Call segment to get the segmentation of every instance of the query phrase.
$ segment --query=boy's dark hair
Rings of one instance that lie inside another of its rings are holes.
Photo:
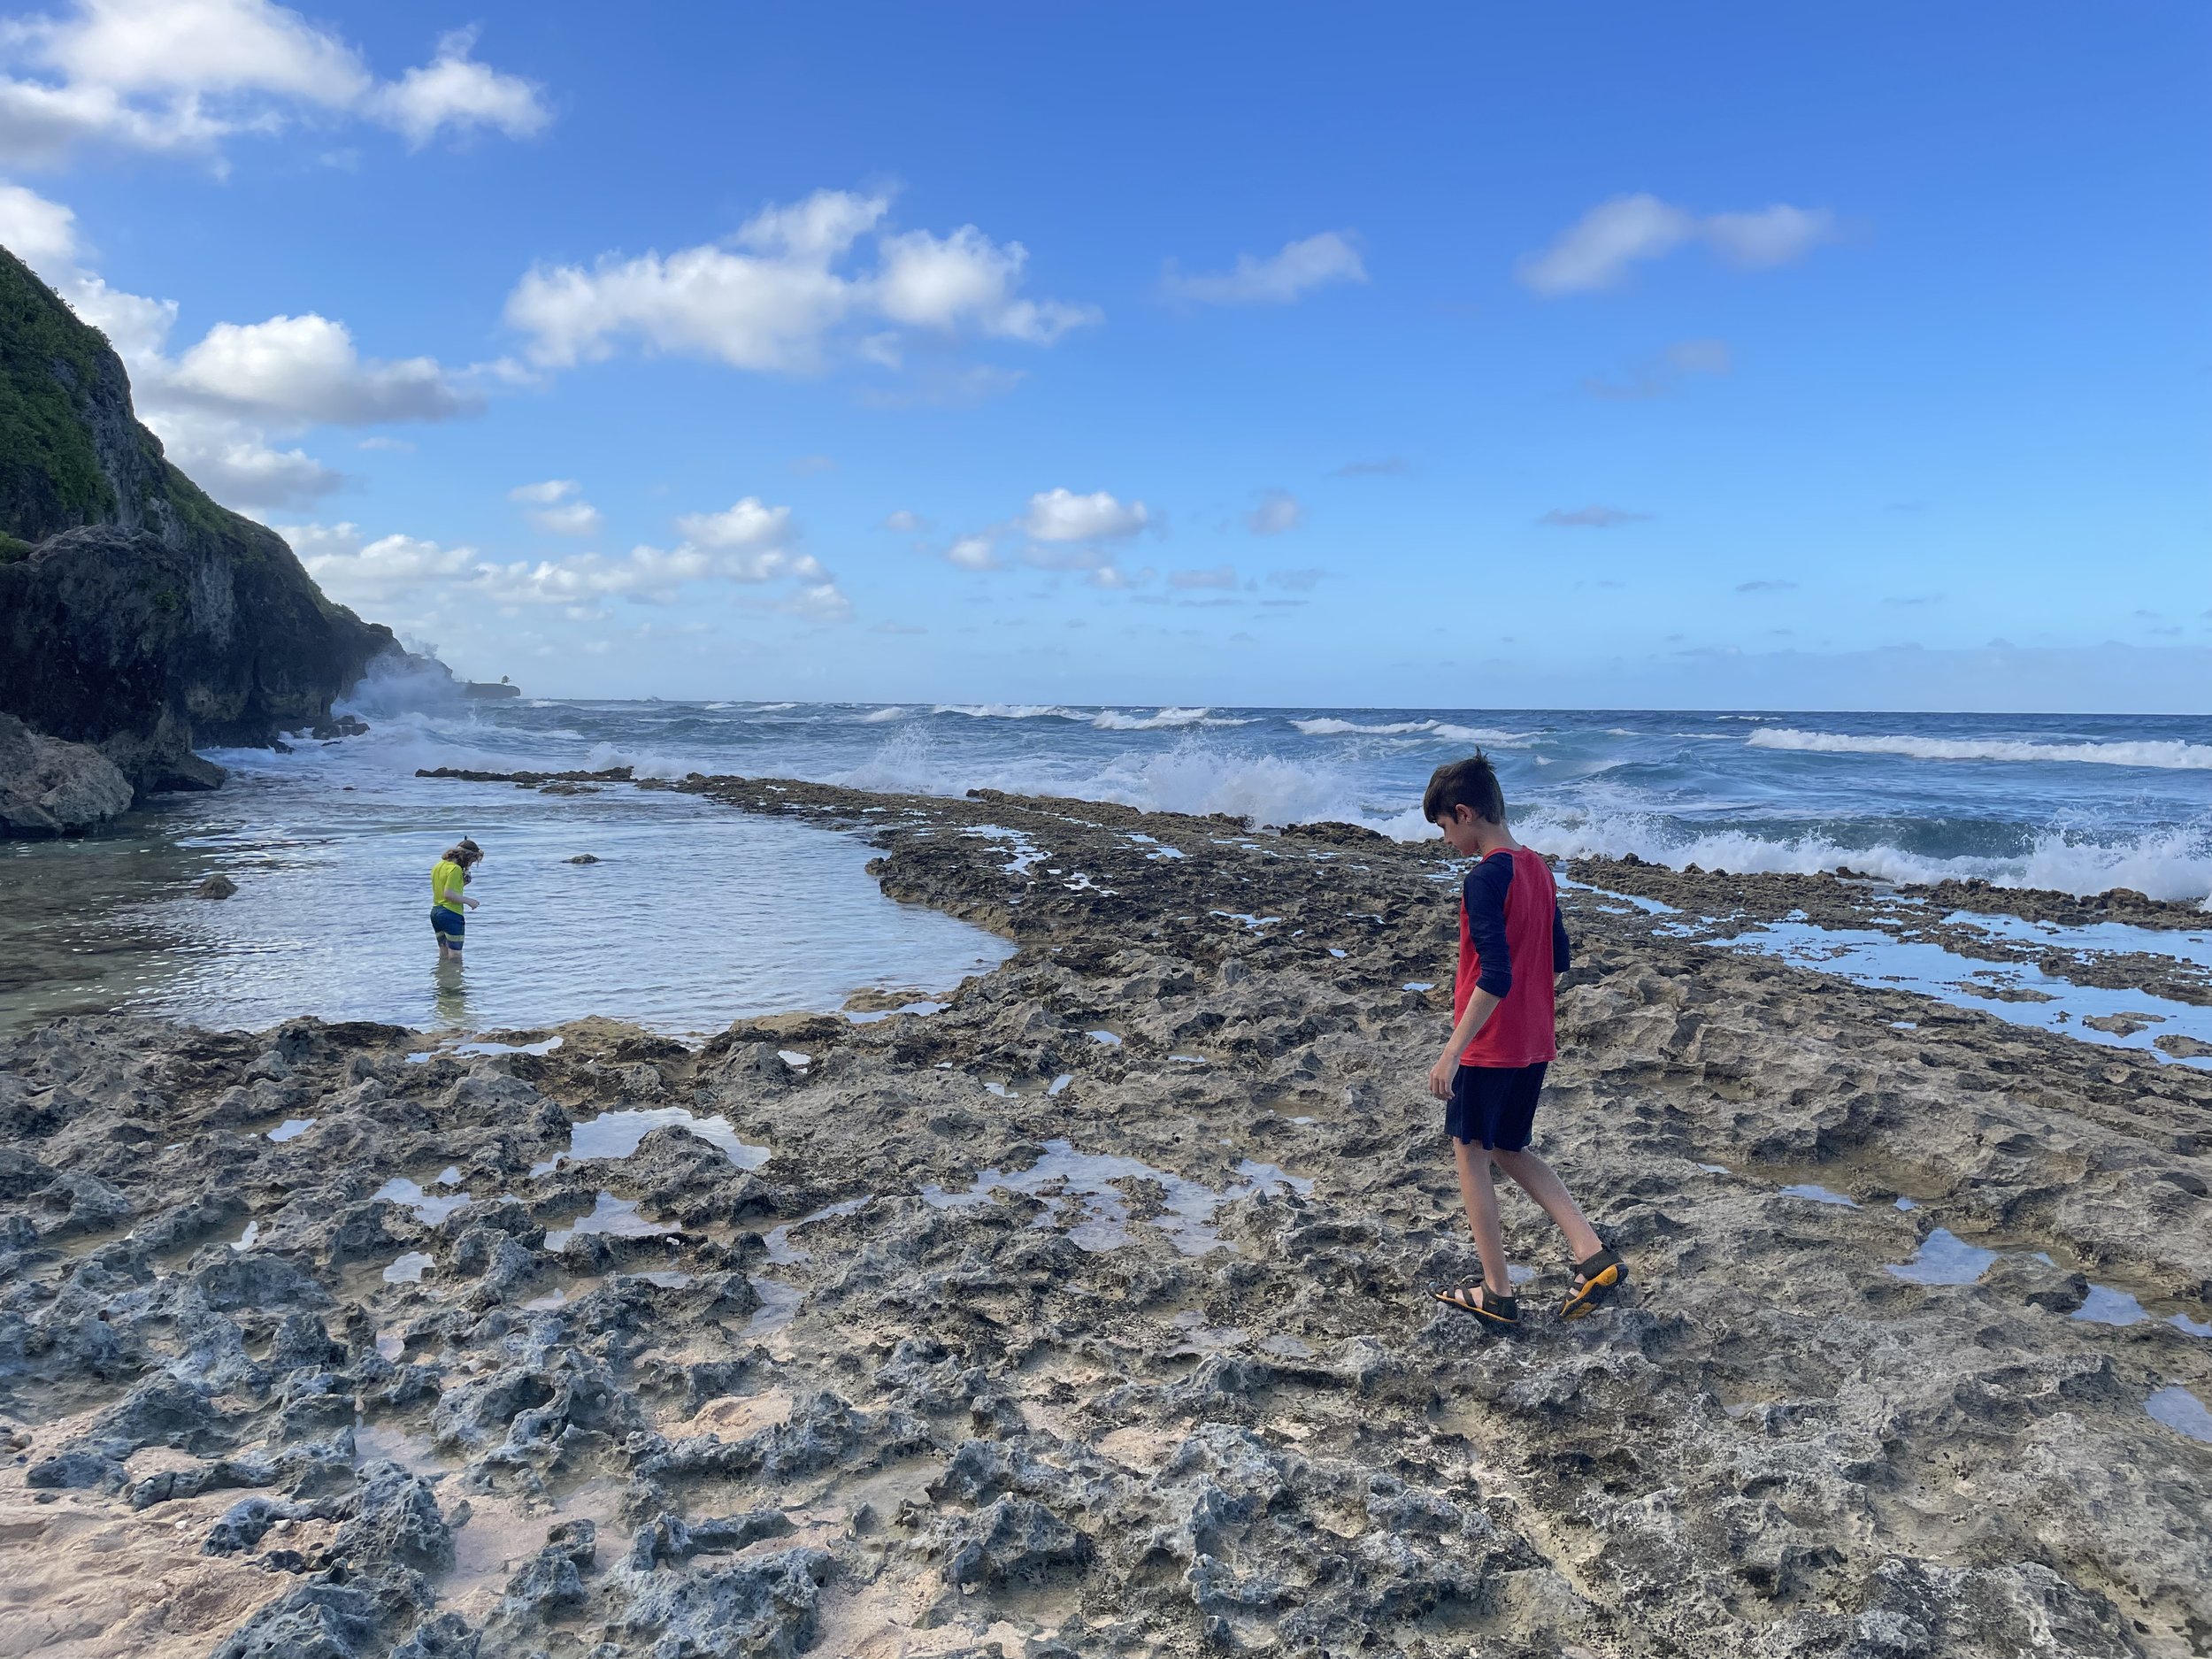
[[[1425,791],[1423,801],[1424,818],[1432,824],[1451,817],[1455,808],[1464,805],[1486,822],[1503,825],[1506,814],[1502,794],[1492,762],[1479,749],[1471,758],[1445,764],[1435,770]]]

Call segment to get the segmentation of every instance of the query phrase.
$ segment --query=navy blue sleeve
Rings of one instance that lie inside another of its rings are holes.
[[[1480,961],[1477,987],[1502,999],[1511,988],[1512,971],[1503,910],[1515,869],[1511,856],[1494,856],[1480,862],[1466,879],[1462,891],[1470,938]]]
[[[1571,965],[1571,943],[1563,921],[1563,916],[1555,898],[1555,910],[1553,937],[1553,965],[1555,973],[1567,972]]]

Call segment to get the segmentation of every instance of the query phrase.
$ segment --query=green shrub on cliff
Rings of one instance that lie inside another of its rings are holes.
[[[33,542],[69,526],[101,520],[115,507],[113,489],[103,470],[82,411],[82,400],[103,378],[113,360],[104,336],[76,318],[15,256],[0,248],[0,529]]]

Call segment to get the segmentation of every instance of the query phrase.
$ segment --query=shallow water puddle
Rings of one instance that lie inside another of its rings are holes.
[[[1924,941],[1902,940],[1873,929],[1832,929],[1804,922],[1772,922],[1710,943],[1717,949],[1766,955],[1870,987],[1902,987],[1952,1006],[1978,1010],[2013,1024],[2052,1031],[2102,1045],[2127,1048],[2169,1063],[2212,1067],[2212,1056],[2175,1057],[2154,1047],[2155,1038],[2178,1034],[2212,1042],[2212,1010],[2134,991],[2102,989],[2047,975],[2033,963],[2011,964],[2001,970]],[[2157,1014],[2156,1029],[2133,1029],[2123,1015],[2141,1010]],[[2111,1022],[2116,1029],[2099,1029],[2091,1020]],[[2008,1000],[2007,991],[2032,1000]],[[1978,986],[1983,995],[1961,987]]]
[[[1856,1200],[1815,1184],[1800,1184],[1779,1187],[1781,1194],[1806,1199],[1819,1203],[1856,1209],[1858,1205]]]
[[[1198,1355],[1240,1346],[1249,1340],[1248,1333],[1242,1327],[1209,1325],[1204,1315],[1197,1310],[1186,1310],[1174,1317],[1170,1324],[1181,1334],[1182,1340],[1178,1345],[1164,1351],[1167,1356]]]
[[[757,1169],[771,1157],[771,1148],[743,1143],[726,1116],[700,1118],[681,1107],[611,1111],[572,1126],[569,1150],[530,1167],[532,1177],[548,1174],[565,1161],[628,1157],[647,1134],[662,1126],[677,1126],[718,1148],[740,1170]]]
[[[1969,1243],[1943,1227],[1932,1230],[1906,1263],[1888,1264],[1886,1271],[1897,1278],[1918,1284],[1951,1286],[1976,1284],[2002,1256],[2012,1253],[2054,1265],[2048,1253],[2008,1251]],[[2074,1322],[2124,1328],[2150,1322],[2155,1317],[2133,1294],[2093,1281],[2082,1303],[2066,1317]],[[2196,1320],[2185,1313],[2174,1312],[2162,1320],[2188,1337],[2212,1338],[2212,1323]]]
[[[749,1280],[760,1298],[760,1305],[752,1314],[741,1334],[747,1338],[760,1338],[778,1332],[792,1322],[806,1299],[807,1292],[796,1286],[768,1278],[754,1277]]]
[[[252,1248],[258,1239],[261,1228],[258,1220],[249,1220],[238,1238],[231,1241],[231,1247],[234,1250],[242,1252]]]
[[[2146,1402],[2146,1409],[2153,1418],[2190,1438],[2201,1442],[2212,1443],[2212,1412],[2187,1389],[2177,1385],[2162,1388],[2152,1394]]]
[[[267,1140],[280,1143],[297,1137],[316,1126],[319,1119],[309,1118],[288,1118],[267,1132]]]
[[[603,1234],[615,1237],[648,1237],[665,1235],[680,1230],[674,1224],[650,1221],[640,1214],[637,1202],[620,1198],[604,1190],[598,1193],[592,1210],[563,1228],[549,1230],[545,1235],[544,1248],[557,1252],[573,1237],[588,1234]]]
[[[467,1191],[445,1194],[430,1194],[416,1182],[405,1178],[392,1178],[370,1195],[371,1202],[382,1201],[402,1204],[411,1209],[421,1223],[434,1225],[473,1201]],[[445,1185],[458,1178],[457,1169],[449,1168],[434,1184]]]
[[[1213,910],[1209,911],[1210,915],[1237,921],[1248,930],[1256,930],[1264,926],[1279,923],[1283,918],[1279,916],[1260,916],[1222,910]]]
[[[357,1468],[380,1462],[391,1462],[416,1474],[434,1479],[457,1472],[462,1464],[442,1455],[428,1437],[382,1424],[357,1423],[354,1425],[355,1462]]]
[[[1615,891],[1577,881],[1563,876],[1555,875],[1555,885],[1560,888],[1587,893],[1598,897],[1632,907],[1649,915],[1679,915],[1678,909],[1655,899]]]
[[[2028,1256],[2047,1265],[2055,1264],[2049,1254],[1970,1244],[1944,1227],[1932,1229],[1906,1262],[1886,1264],[1888,1274],[1912,1283],[1936,1286],[1976,1284],[1997,1261],[2006,1255]],[[2154,1317],[2132,1294],[2093,1282],[2084,1302],[2068,1317],[2081,1323],[2125,1326],[2147,1322]],[[1858,1210],[1857,1201],[1821,1186],[1809,1183],[1780,1187],[1778,1193],[1822,1204]],[[2162,1322],[2192,1337],[2212,1337],[2212,1325],[2177,1311],[2165,1317]],[[1893,1200],[1893,1210],[1901,1213],[1920,1210],[1921,1203],[1907,1195]],[[1698,1162],[1696,1168],[1719,1176],[1737,1173],[1726,1165]]]
[[[419,1284],[426,1271],[434,1264],[434,1258],[422,1252],[411,1251],[403,1254],[382,1270],[381,1277],[385,1282],[392,1284]]]
[[[1999,1258],[2000,1252],[1967,1243],[1946,1229],[1939,1228],[1931,1233],[1907,1263],[1889,1264],[1886,1271],[1892,1275],[1912,1282],[1932,1285],[1974,1284]]]
[[[1943,917],[1943,924],[1970,929],[1995,939],[2055,948],[2080,957],[2117,954],[2146,954],[2164,956],[2212,969],[2212,930],[2200,932],[2147,928],[2113,921],[2075,926],[2032,920],[2008,914],[1959,910]]]
[[[404,1057],[409,1064],[426,1064],[441,1055],[458,1056],[488,1056],[503,1054],[546,1055],[560,1048],[565,1039],[557,1035],[534,1042],[516,1044],[488,1041],[475,1041],[440,1045],[433,1049],[409,1053]]]
[[[959,833],[964,837],[982,839],[1002,844],[1010,849],[1011,855],[1004,867],[1007,874],[1024,878],[1049,855],[1041,849],[1024,833],[996,826],[978,826],[962,829]]]
[[[987,1079],[981,1084],[986,1091],[1002,1099],[1019,1098],[1025,1093],[1035,1092],[1033,1087],[1025,1090],[1022,1086],[1024,1079]],[[1043,1086],[1041,1092],[1048,1096],[1056,1096],[1063,1093],[1073,1081],[1072,1074],[1058,1074]]]
[[[609,1560],[617,1532],[624,1483],[605,1476],[586,1480],[572,1491],[554,1493],[551,1509],[526,1512],[518,1500],[493,1494],[470,1494],[470,1518],[453,1532],[454,1566],[435,1577],[441,1608],[458,1611],[473,1622],[483,1622],[491,1612],[510,1578],[546,1544],[552,1528],[572,1519],[591,1519],[598,1528],[602,1563]]]
[[[826,1219],[856,1213],[873,1199],[876,1194],[869,1194],[818,1209],[793,1221],[773,1227],[763,1239],[766,1250],[765,1261],[779,1264],[805,1263],[812,1259],[810,1254],[791,1245],[789,1241],[792,1233]]]
[[[1291,1176],[1274,1165],[1245,1159],[1236,1167],[1246,1184],[1220,1193],[1129,1156],[1079,1153],[1064,1139],[1047,1141],[1043,1156],[1029,1170],[1010,1174],[994,1168],[982,1171],[968,1191],[949,1194],[933,1183],[920,1189],[924,1201],[942,1209],[985,1202],[993,1190],[1009,1190],[1041,1196],[1048,1206],[1038,1225],[1045,1225],[1057,1215],[1065,1199],[1075,1200],[1084,1217],[1067,1231],[1071,1240],[1086,1250],[1106,1251],[1133,1241],[1128,1202],[1112,1182],[1126,1179],[1156,1181],[1164,1190],[1164,1212],[1145,1219],[1167,1235],[1180,1253],[1198,1256],[1223,1245],[1209,1223],[1220,1204],[1286,1187],[1304,1196],[1313,1190],[1312,1179]]]

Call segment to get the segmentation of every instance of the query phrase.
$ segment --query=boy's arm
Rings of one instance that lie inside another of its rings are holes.
[[[1508,856],[1484,859],[1467,878],[1463,893],[1470,941],[1475,948],[1480,969],[1477,985],[1440,1056],[1430,1072],[1430,1091],[1440,1097],[1448,1097],[1460,1056],[1512,987],[1512,966],[1504,919],[1505,899],[1513,878],[1513,860]]]
[[[1471,995],[1466,1010],[1455,1025],[1441,1056],[1432,1067],[1429,1079],[1431,1093],[1440,1098],[1448,1098],[1461,1055],[1503,999],[1479,986]]]

